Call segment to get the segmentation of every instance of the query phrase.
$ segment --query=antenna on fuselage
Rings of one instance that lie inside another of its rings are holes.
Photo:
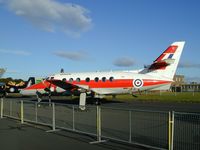
[[[62,68],[61,67],[60,73],[64,73],[64,69]]]

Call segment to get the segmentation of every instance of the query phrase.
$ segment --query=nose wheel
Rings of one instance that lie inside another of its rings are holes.
[[[97,105],[101,105],[101,99],[100,98],[96,98],[96,100],[95,104]]]

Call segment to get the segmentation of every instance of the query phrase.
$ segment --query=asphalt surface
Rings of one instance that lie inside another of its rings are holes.
[[[128,101],[123,101],[123,102],[116,99],[117,100],[107,101],[106,99],[102,99],[104,100],[101,100],[101,106],[110,107],[112,108],[129,109],[145,110],[150,111],[163,111],[167,112],[172,111],[180,112],[195,113],[200,113],[200,103],[196,103],[180,102],[167,102],[149,101],[142,101],[138,100]],[[66,99],[66,97],[53,96],[55,97],[52,97],[52,102],[63,104],[76,105],[80,104],[79,103],[79,99],[75,99],[71,100],[68,96],[68,99]],[[16,99],[18,100],[32,101],[35,102],[38,100],[34,97],[30,97],[32,98],[18,98]],[[93,99],[87,99],[87,105],[90,106],[95,106],[95,100]],[[42,102],[48,102],[48,98],[46,97],[44,97]],[[17,98],[7,98],[8,99],[15,99]]]
[[[151,146],[164,148],[168,148],[168,111],[185,112],[183,113],[175,113],[175,149],[182,149],[188,146],[187,150],[194,149],[200,149],[200,104],[196,103],[180,103],[158,102],[130,101],[126,102],[101,100],[101,119],[102,136],[119,140],[130,141],[130,132],[131,134],[131,141],[134,142]],[[86,132],[90,134],[96,134],[96,105],[89,98],[88,103],[85,111],[80,111],[78,107],[78,100],[67,100],[62,97],[53,97],[52,103],[55,102],[56,126],[71,130],[75,129],[77,131]],[[42,103],[38,105],[34,104],[37,100],[34,98],[5,98],[5,108],[4,113],[13,117],[19,118],[20,114],[19,100],[24,100],[24,116],[26,120],[36,121],[40,123],[52,125],[52,106],[47,103]],[[81,134],[77,134],[70,132],[62,132],[56,132],[57,137],[59,135],[65,134],[65,137],[72,137],[80,142],[82,140],[88,143],[95,140],[94,136],[93,137],[84,136]],[[117,143],[106,142],[108,143],[99,144],[98,148],[115,149],[121,146],[115,146]],[[134,145],[126,147],[122,147],[119,149],[145,149],[142,147],[136,147]],[[52,140],[45,140],[49,138],[42,138],[42,143],[47,143],[44,145],[48,145],[48,141]],[[77,143],[74,142],[75,146],[74,147],[78,149],[83,147],[77,147]],[[43,102],[48,102],[47,97]],[[36,137],[40,137],[39,132]],[[71,147],[73,142],[69,142]],[[37,120],[36,117],[36,108],[37,110]],[[194,114],[187,114],[189,113],[196,113]],[[90,149],[90,145],[89,147],[85,149]],[[131,127],[131,133],[130,130],[130,125]],[[33,146],[31,144],[26,144]],[[12,109],[12,112],[9,110]]]
[[[28,124],[21,124],[17,121],[12,119],[4,118],[5,119],[0,119],[0,149],[3,150],[46,150],[44,149],[53,150],[64,150],[68,149],[75,150],[82,150],[80,149],[87,150],[120,150],[124,149],[129,150],[145,150],[145,148],[140,147],[132,145],[124,145],[120,143],[114,143],[110,141],[105,143],[97,144],[89,144],[89,142],[96,140],[92,137],[79,134],[72,133],[72,132],[59,131],[52,133],[48,133],[44,131],[48,130],[50,129],[44,126],[35,125],[35,126]]]
[[[108,105],[106,104],[102,106],[116,107],[119,108],[136,109],[142,110],[157,111],[163,111],[167,112],[172,111],[180,112],[193,113],[200,113],[200,103],[193,103],[169,102],[159,102],[153,101],[155,102],[139,101],[134,101],[130,102],[131,101],[127,102],[120,102],[112,103]]]

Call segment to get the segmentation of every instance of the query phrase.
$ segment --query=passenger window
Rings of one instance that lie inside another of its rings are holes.
[[[65,82],[66,82],[66,78],[63,78],[62,81]]]
[[[90,78],[88,77],[84,80],[87,82],[91,81],[90,80]]]
[[[96,81],[94,82],[96,82],[100,81],[99,80],[98,76],[97,78],[96,76],[94,80]]]
[[[71,78],[70,77],[69,82],[73,82],[73,78]]]
[[[106,81],[106,77],[103,77],[102,80],[104,83]]]
[[[80,82],[80,78],[77,78],[76,81],[79,82]]]
[[[111,83],[114,79],[114,77],[111,77],[109,79]]]
[[[51,77],[51,80],[55,79],[53,78],[55,77]]]

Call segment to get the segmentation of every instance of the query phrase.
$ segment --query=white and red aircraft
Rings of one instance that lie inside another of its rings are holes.
[[[80,104],[85,104],[86,97],[86,93],[90,92],[96,97],[101,97],[105,95],[115,95],[128,93],[132,93],[136,91],[153,90],[169,90],[170,86],[173,81],[173,78],[177,68],[180,58],[185,42],[181,41],[182,42],[175,42],[170,45],[151,65],[147,66],[143,69],[134,71],[120,71],[98,72],[100,71],[95,72],[73,73],[61,73],[50,76],[44,81],[36,85],[29,86],[21,91],[24,96],[27,93],[39,91],[40,93],[44,93],[45,91],[44,89],[48,87],[51,91],[63,92],[64,91],[69,91],[73,93],[73,91],[80,91]]]

